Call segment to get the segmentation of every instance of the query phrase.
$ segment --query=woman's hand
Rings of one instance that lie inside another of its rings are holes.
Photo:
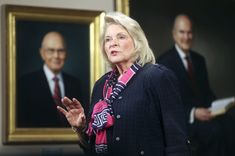
[[[72,100],[66,97],[65,97],[61,100],[66,109],[63,108],[59,106],[57,106],[57,108],[60,112],[64,114],[67,119],[69,123],[72,127],[81,128],[83,128],[85,125],[86,119],[83,107],[82,106],[78,100],[74,98]]]

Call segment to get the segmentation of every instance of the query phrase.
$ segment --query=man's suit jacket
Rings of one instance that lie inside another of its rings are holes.
[[[190,51],[190,54],[193,66],[194,76],[196,84],[197,90],[196,95],[193,89],[192,84],[190,80],[189,76],[177,51],[175,47],[174,47],[169,50],[161,55],[157,60],[157,63],[165,65],[165,66],[173,71],[178,79],[180,84],[180,90],[182,98],[182,100],[186,110],[187,122],[189,121],[190,112],[193,107],[209,107],[211,103],[215,98],[215,97],[209,86],[208,75],[205,60],[201,55],[193,51]]]
[[[117,99],[113,101],[112,105],[114,113],[115,119],[114,125],[107,130],[108,150],[110,151],[110,155],[127,156],[142,155],[150,156],[154,155],[159,156],[186,156],[188,152],[186,127],[185,125],[182,105],[178,91],[177,81],[173,73],[164,67],[159,65],[147,64],[137,72],[137,73],[128,83],[126,88],[122,91]],[[103,99],[103,90],[104,84],[109,75],[106,74],[96,82],[93,91],[90,109],[90,115],[95,104],[101,99]],[[94,145],[94,141],[91,137],[90,142],[92,148]]]
[[[61,127],[68,126],[68,123],[64,116],[57,111],[56,105],[54,101],[43,69],[40,70],[21,77],[18,82],[17,95],[17,126],[22,127]],[[65,95],[66,97],[80,99],[82,92],[77,79],[65,73],[62,73],[63,81],[64,79]]]

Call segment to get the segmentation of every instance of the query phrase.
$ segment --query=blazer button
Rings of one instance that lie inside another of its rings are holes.
[[[122,99],[122,96],[119,96],[118,98],[119,100]]]
[[[115,139],[116,141],[120,141],[120,137],[116,137]]]
[[[116,118],[119,119],[122,117],[118,114],[117,116],[116,114]]]
[[[144,155],[144,151],[142,149],[140,152],[140,155]]]

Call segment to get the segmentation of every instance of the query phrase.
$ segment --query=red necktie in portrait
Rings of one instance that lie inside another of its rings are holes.
[[[64,108],[61,101],[61,93],[59,83],[59,78],[55,76],[53,79],[54,83],[55,81],[54,89],[53,98],[56,104],[56,106],[59,106]],[[64,116],[63,114],[58,111],[58,115],[60,119],[61,124],[64,125],[68,125],[67,120]]]
[[[189,56],[186,56],[185,58],[187,62],[187,65],[188,69],[187,69],[189,77],[191,81],[192,87],[195,93],[197,92],[196,86],[195,75],[194,74],[192,62]]]
[[[53,97],[55,101],[55,103],[59,106],[61,106],[61,93],[59,83],[59,78],[55,76],[53,79],[53,80],[55,83],[54,88],[54,92]]]

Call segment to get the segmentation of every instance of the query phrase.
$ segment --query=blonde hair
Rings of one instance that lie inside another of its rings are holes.
[[[142,29],[138,23],[138,22],[127,16],[119,12],[109,12],[111,13],[107,13],[105,17],[105,22],[103,32],[102,31],[100,42],[101,40],[101,50],[103,55],[105,59],[109,64],[109,65],[114,66],[111,62],[110,63],[105,52],[104,45],[105,44],[104,41],[105,34],[109,25],[112,24],[116,24],[122,26],[129,34],[132,38],[134,42],[134,44],[136,55],[135,61],[142,66],[143,66],[147,63],[151,63],[154,64],[155,62],[155,58],[153,53],[150,47],[149,46],[148,42],[143,30]]]

